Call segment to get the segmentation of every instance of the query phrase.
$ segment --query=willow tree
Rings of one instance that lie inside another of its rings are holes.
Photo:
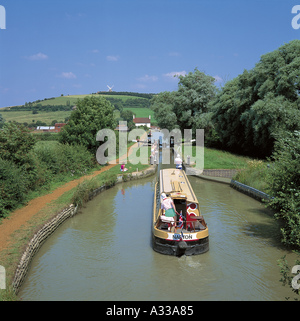
[[[273,150],[276,137],[280,136],[282,132],[298,130],[300,121],[300,40],[295,40],[270,53],[263,55],[260,60],[251,71],[246,70],[234,79],[226,83],[221,92],[217,96],[214,102],[214,113],[212,118],[216,129],[224,147],[229,148],[235,151],[243,152],[254,156],[270,156]]]
[[[209,112],[209,103],[215,95],[217,90],[216,86],[214,85],[215,79],[212,77],[200,71],[196,68],[194,72],[190,72],[184,76],[179,76],[178,90],[174,92],[164,92],[157,95],[151,100],[151,107],[154,111],[154,113],[160,127],[170,130],[174,128],[185,129],[191,129],[196,130],[201,122],[201,117]]]

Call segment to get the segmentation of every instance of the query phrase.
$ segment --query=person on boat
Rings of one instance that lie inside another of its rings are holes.
[[[176,208],[173,201],[170,197],[167,197],[165,193],[162,193],[161,196],[161,209],[165,211],[164,215],[161,216],[157,225],[158,228],[163,222],[169,222],[173,224],[173,222],[176,228],[177,213],[179,215],[176,210]]]
[[[179,154],[177,154],[177,158],[176,156],[175,161],[176,169],[182,169],[182,160]]]

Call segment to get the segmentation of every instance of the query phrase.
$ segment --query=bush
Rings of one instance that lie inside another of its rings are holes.
[[[56,175],[62,173],[68,173],[73,176],[77,174],[85,174],[89,169],[93,167],[93,156],[88,152],[86,148],[80,145],[74,145],[62,144],[55,142],[50,143],[46,142],[37,144],[34,150],[39,160],[43,162],[53,175]]]
[[[274,162],[271,167],[267,178],[270,190],[270,195],[274,197],[268,205],[276,211],[275,217],[283,221],[284,226],[281,230],[283,238],[282,241],[285,244],[300,249],[300,131],[296,131],[293,133],[287,133],[285,136],[278,139],[275,145],[275,151],[272,156]]]
[[[97,188],[97,184],[95,180],[91,179],[92,180],[85,180],[77,186],[74,194],[72,200],[72,202],[76,207],[77,205],[81,207],[83,204],[89,201],[89,196],[91,192]]]
[[[0,159],[0,218],[6,216],[11,210],[15,209],[18,205],[24,201],[26,196],[27,188],[22,169],[18,168],[13,162],[6,160]]]
[[[19,125],[15,123],[9,123],[5,124],[3,130],[0,131],[0,156],[2,159],[14,162],[18,166],[22,166],[27,164],[31,162],[31,156],[29,153],[33,148],[35,141],[34,137],[30,134],[29,130],[22,125]]]

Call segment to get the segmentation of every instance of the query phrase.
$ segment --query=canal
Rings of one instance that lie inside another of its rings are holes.
[[[259,202],[235,190],[224,184],[212,182],[193,177],[189,177],[209,228],[210,238],[210,250],[205,254],[189,257],[183,256],[179,258],[171,256],[165,256],[153,251],[151,245],[151,227],[154,187],[157,175],[144,179],[120,184],[102,193],[91,201],[74,217],[65,222],[44,244],[33,260],[28,274],[19,294],[20,298],[25,301],[38,300],[214,300],[283,300],[292,293],[288,286],[283,287],[279,281],[280,275],[277,260],[286,254],[289,261],[294,262],[295,256],[281,245],[278,224],[272,217],[271,213]]]

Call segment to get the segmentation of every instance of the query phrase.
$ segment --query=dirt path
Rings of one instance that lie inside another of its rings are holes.
[[[94,177],[103,172],[104,172],[117,165],[108,165],[100,170],[93,173],[93,174],[85,176],[73,181],[69,182],[53,191],[53,192],[43,196],[41,196],[30,201],[26,206],[19,209],[10,214],[9,218],[3,220],[0,226],[0,252],[8,246],[10,242],[10,238],[11,234],[17,230],[28,221],[50,202],[57,199],[66,192],[72,189],[85,179],[88,179]]]
[[[115,166],[118,166],[127,155],[122,155],[116,162],[117,164],[108,165],[90,175],[85,176],[67,183],[47,195],[41,196],[32,200],[25,206],[15,211],[6,219],[4,219],[0,225],[0,252],[8,247],[11,241],[10,240],[12,233],[18,230],[25,224],[44,207],[49,203],[54,200],[58,198],[66,192],[72,189],[85,179],[90,179],[110,169]],[[130,148],[134,148],[138,145],[137,143],[132,146],[128,148],[128,156],[134,150]]]

